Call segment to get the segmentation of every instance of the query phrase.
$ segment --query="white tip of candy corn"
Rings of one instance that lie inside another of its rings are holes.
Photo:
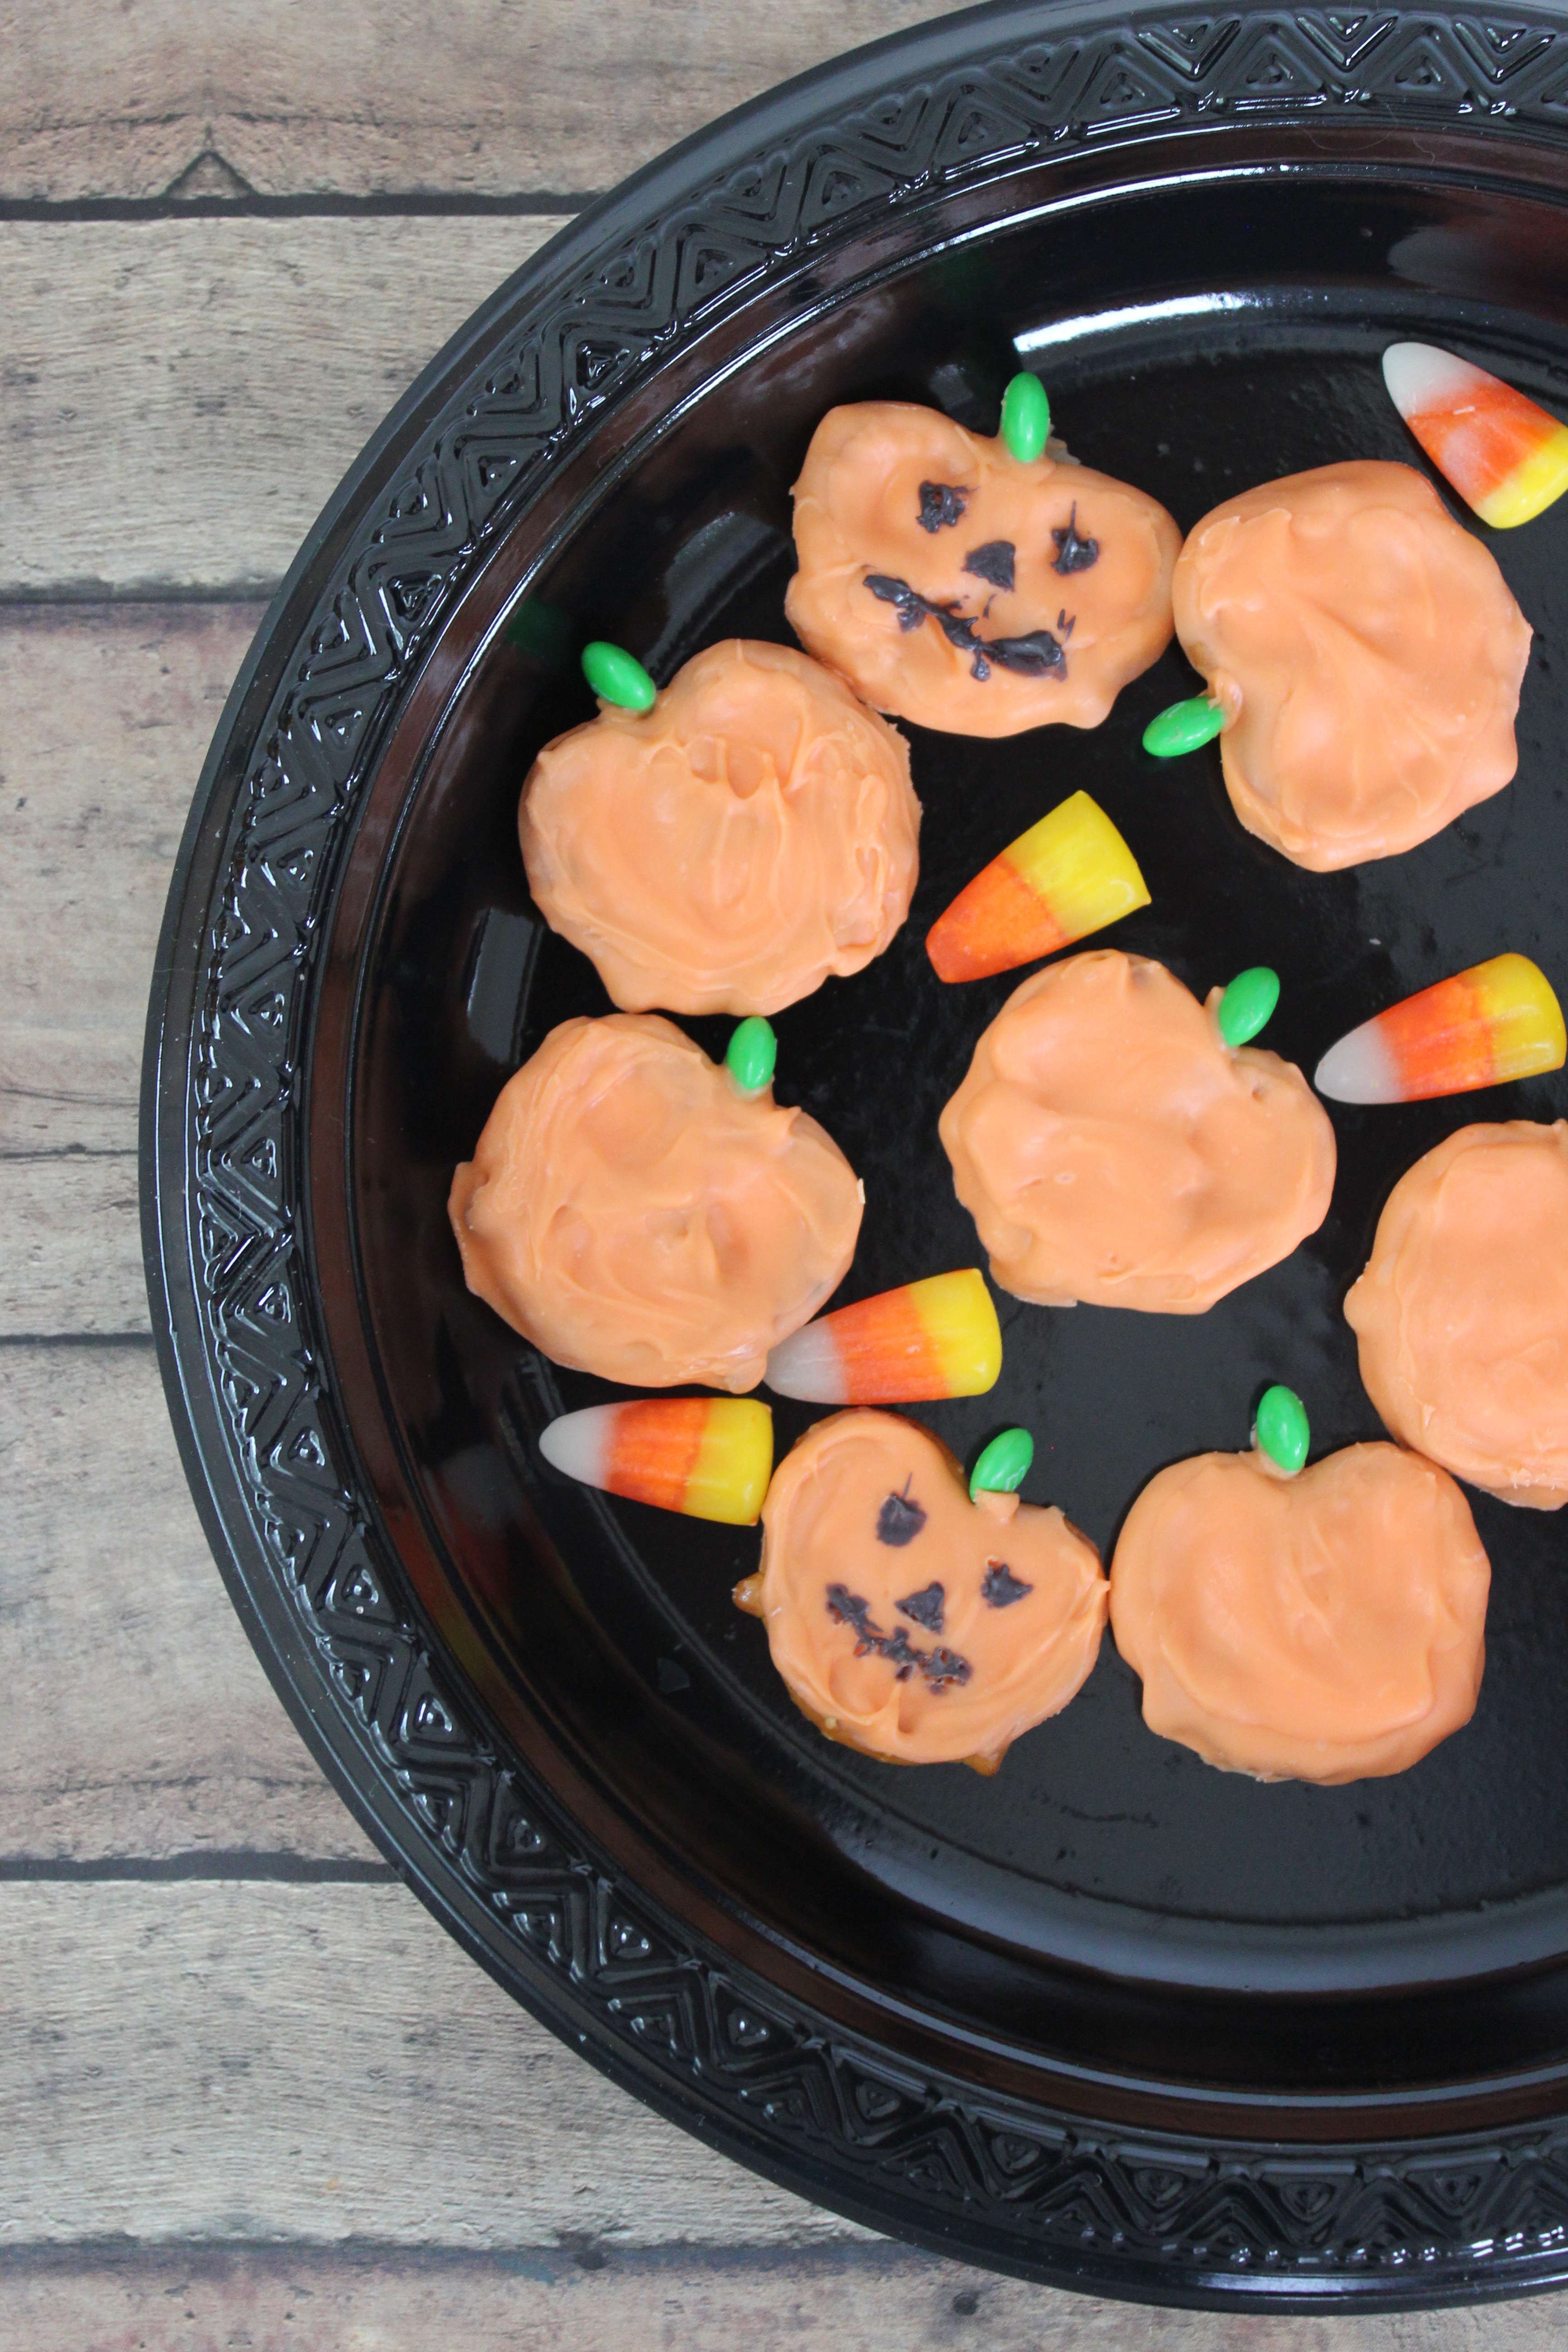
[[[847,1402],[843,1362],[829,1320],[806,1325],[775,1347],[769,1355],[764,1375],[766,1384],[778,1395],[811,1402],[841,1403]]]
[[[545,1460],[566,1475],[592,1486],[603,1488],[610,1454],[614,1418],[622,1408],[614,1403],[579,1410],[551,1421],[539,1434],[539,1448]]]
[[[1391,344],[1383,355],[1383,371],[1386,388],[1396,409],[1405,421],[1432,409],[1450,406],[1469,387],[1488,381],[1485,372],[1448,352],[1415,341]]]
[[[1326,1098],[1349,1104],[1383,1104],[1402,1101],[1405,1092],[1396,1065],[1373,1020],[1345,1034],[1321,1059],[1312,1078],[1316,1090]]]

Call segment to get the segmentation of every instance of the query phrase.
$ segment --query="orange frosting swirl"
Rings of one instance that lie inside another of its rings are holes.
[[[958,1462],[928,1431],[897,1414],[862,1408],[837,1414],[811,1428],[775,1471],[763,1511],[764,1536],[760,1573],[737,1590],[739,1603],[763,1618],[773,1659],[797,1706],[830,1738],[895,1763],[963,1761],[994,1771],[1014,1738],[1067,1706],[1096,1663],[1109,1595],[1096,1549],[1055,1509],[1019,1505],[1016,1495],[989,1495],[971,1503]]]
[[[1352,460],[1262,485],[1217,507],[1189,533],[1173,579],[1176,632],[1228,719],[1220,741],[1225,782],[1241,824],[1301,866],[1322,872],[1406,851],[1509,782],[1518,764],[1513,724],[1531,634],[1489,551],[1451,518],[1426,478],[1406,465]]]
[[[939,1129],[960,1200],[973,1217],[997,1283],[1016,1296],[1044,1305],[1093,1304],[1194,1314],[1290,1253],[1326,1216],[1336,1167],[1332,1126],[1299,1070],[1261,1048],[1226,1046],[1214,1016],[1220,991],[1204,1006],[1160,963],[1110,950],[1087,952],[1043,969],[1016,990],[978,1041],[967,1077],[943,1109]]]
[[[606,705],[595,719],[554,740],[541,752],[524,784],[518,822],[532,898],[551,927],[591,957],[614,1003],[628,1011],[664,1006],[682,1013],[771,1013],[811,993],[827,976],[853,974],[884,950],[904,920],[917,877],[920,807],[911,786],[908,748],[893,728],[859,704],[839,678],[792,648],[731,639],[708,648],[685,665],[646,715]]]
[[[1482,1676],[1489,1567],[1461,1491],[1441,1469],[1391,1444],[1352,1445],[1285,1479],[1255,1454],[1205,1454],[1160,1471],[1138,1497],[1123,1526],[1111,1565],[1110,1623],[1119,1651],[1143,1681],[1143,1719],[1156,1734],[1190,1747],[1214,1766],[1262,1778],[1333,1783],[1403,1771],[1471,1717]]]
[[[1383,1421],[1393,1433],[1457,1475],[1511,1503],[1555,1509],[1568,1500],[1568,1124],[1520,1121],[1467,1126],[1422,1158],[1399,1181],[1383,1211],[1369,1263],[1345,1300],[1345,1318],[1357,1335],[1362,1379]]]
[[[978,436],[926,406],[874,401],[830,410],[816,430],[794,494],[798,570],[786,593],[786,614],[805,646],[877,708],[931,728],[980,737],[1002,737],[1053,721],[1085,728],[1101,723],[1120,689],[1155,661],[1172,637],[1171,579],[1181,534],[1168,513],[1146,494],[1067,458],[1058,444],[1035,461],[1015,459],[1002,440]],[[994,653],[977,665],[974,649],[912,604],[886,601],[891,583],[973,626],[979,641],[1016,641],[1044,631],[1061,658],[1032,675]]]
[[[615,1014],[562,1024],[501,1091],[470,1161],[455,1171],[448,1208],[469,1288],[555,1362],[639,1388],[696,1382],[741,1393],[760,1382],[770,1349],[809,1319],[840,1282],[852,1259],[862,1212],[861,1188],[842,1152],[815,1120],[764,1096],[743,1101],[721,1068],[669,1022],[649,1015]]]

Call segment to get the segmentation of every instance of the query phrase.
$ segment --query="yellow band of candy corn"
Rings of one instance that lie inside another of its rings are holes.
[[[729,1524],[752,1525],[758,1519],[773,1468],[773,1423],[770,1407],[754,1398],[711,1400],[708,1404],[706,1422],[686,1486],[685,1513]]]
[[[1512,467],[1498,488],[1474,502],[1476,511],[1491,528],[1514,528],[1534,519],[1568,489],[1568,429],[1560,425],[1542,445]]]
[[[994,1305],[982,1275],[974,1268],[922,1279],[909,1286],[908,1296],[936,1358],[946,1393],[954,1396],[982,1394],[994,1385],[1002,1367],[1002,1337]]]
[[[1530,959],[1510,951],[1471,970],[1466,976],[1476,991],[1479,1009],[1488,1026],[1495,1084],[1562,1067],[1568,1055],[1568,1033],[1558,1000],[1544,974]]]
[[[1078,940],[1150,902],[1150,895],[1135,859],[1114,824],[1086,792],[1076,792],[1002,852],[1048,908],[1068,941]]]

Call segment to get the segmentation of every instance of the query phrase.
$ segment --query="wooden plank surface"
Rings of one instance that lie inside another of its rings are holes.
[[[365,436],[438,345],[577,201],[752,91],[847,46],[943,11],[938,0],[801,0],[790,10],[715,0],[374,0],[333,14],[282,0],[67,0],[53,9],[0,4],[0,1206],[10,1240],[0,1301],[0,1462],[8,1509],[0,1545],[12,1733],[0,1790],[0,2352],[216,2352],[218,2347],[703,2348],[1026,2351],[1529,2352],[1561,2340],[1566,2302],[1352,2323],[1171,2315],[1044,2294],[875,2242],[712,2156],[606,2084],[509,2003],[378,1864],[299,1743],[233,1619],[184,1490],[148,1345],[133,1198],[136,1076],[146,983],[170,864],[210,732],[258,614],[256,604],[189,601],[270,586]],[[229,208],[201,218],[177,209],[193,195]]]
[[[36,201],[155,198],[203,156],[216,152],[242,184],[273,196],[328,192],[361,196],[433,190],[488,194],[602,189],[746,99],[841,50],[951,11],[952,0],[795,0],[789,8],[659,0],[452,0],[437,10],[415,0],[373,0],[351,9],[302,8],[293,0],[66,1],[47,9],[21,1],[0,11],[6,70],[0,81],[0,195]]]
[[[549,215],[524,218],[190,219],[75,223],[0,220],[0,596],[275,585],[330,492],[397,396],[468,314],[562,225]]]
[[[66,2328],[71,2276],[83,2282],[77,2307],[117,2346],[288,2342],[319,2347],[454,2343],[632,2347],[832,2346],[840,2352],[972,2344],[986,2352],[1078,2352],[1118,2346],[1161,2352],[1530,2352],[1563,2342],[1564,2298],[1478,2313],[1343,2320],[1167,2314],[1017,2286],[899,2249],[742,2171],[623,2095],[507,2000],[401,1887],[194,1885],[0,1887],[0,2343],[79,2348],[99,2339]],[[159,2294],[216,2332],[109,2336],[108,2312],[156,2319]],[[66,2273],[45,2252],[78,2240],[121,2246]],[[284,2313],[303,2287],[327,2305],[290,2336]],[[217,2264],[197,2250],[213,2243],[258,2251]],[[29,2307],[57,2331],[43,2340],[23,2330]],[[280,2259],[262,2249],[279,2239],[310,2251]],[[224,2336],[238,2321],[273,2335]]]
[[[1398,2316],[1260,2316],[1144,2309],[1032,2286],[889,2245],[623,2251],[595,2245],[523,2255],[409,2254],[379,2247],[214,2250],[209,2247],[13,2253],[0,2273],[0,2347],[10,2352],[1555,2352],[1563,2341],[1563,2304],[1554,2298],[1480,2312],[1415,2313]]]
[[[614,2087],[502,1994],[403,1886],[190,1883],[5,1885],[0,1899],[0,2245],[76,2239],[374,2240],[384,2244],[497,2248],[584,2244],[791,2244],[863,2234],[711,2153]]]
[[[246,1852],[366,1863],[377,1857],[325,1780],[278,1702],[227,1600],[184,1484],[151,1346],[101,1349],[58,1345],[0,1349],[0,1490],[5,1496],[4,1604],[7,1654],[5,1769],[0,1775],[0,1855],[93,1863]]]
[[[0,924],[0,1218],[12,1236],[0,1297],[0,1335],[148,1330],[136,1205],[136,1125],[140,1060],[148,989],[171,867],[209,740],[261,613],[258,604],[91,609],[56,605],[0,607],[0,834],[6,920]]]

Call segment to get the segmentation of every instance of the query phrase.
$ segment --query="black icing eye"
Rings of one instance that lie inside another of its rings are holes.
[[[1094,538],[1079,535],[1076,526],[1076,501],[1069,513],[1068,524],[1063,528],[1054,528],[1051,534],[1058,551],[1051,567],[1058,573],[1064,575],[1089,569],[1098,560],[1100,550],[1099,543]]]
[[[1004,540],[997,540],[975,548],[966,555],[963,568],[965,573],[979,578],[998,590],[1013,592],[1016,581],[1016,543]]]
[[[967,504],[968,491],[955,486],[924,480],[920,486],[920,510],[917,520],[919,527],[932,534],[944,528],[955,527],[962,519]]]
[[[927,1515],[921,1506],[910,1496],[906,1484],[905,1492],[889,1494],[879,1508],[876,1529],[877,1540],[890,1547],[901,1548],[912,1542],[926,1524]]]
[[[983,1600],[993,1608],[1005,1608],[1020,1600],[1034,1589],[1032,1584],[1015,1578],[1005,1564],[998,1559],[988,1560],[981,1589]]]
[[[944,1586],[939,1581],[933,1581],[926,1587],[898,1601],[895,1605],[900,1612],[924,1629],[935,1633],[942,1633],[944,1622]]]

